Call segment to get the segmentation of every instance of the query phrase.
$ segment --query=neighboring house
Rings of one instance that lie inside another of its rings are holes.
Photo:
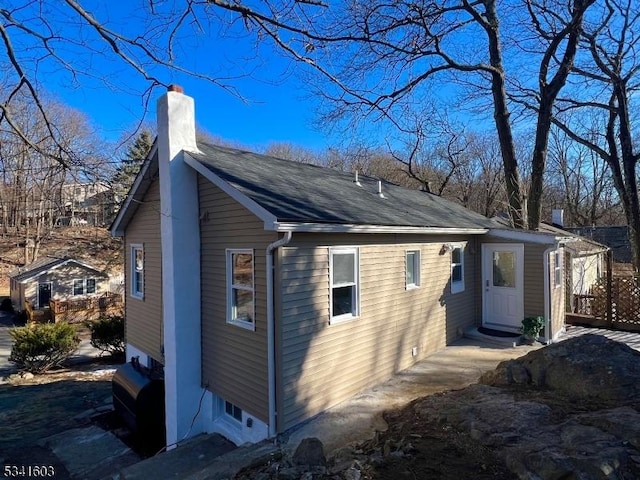
[[[109,276],[92,266],[80,261],[70,258],[43,257],[35,262],[20,268],[10,273],[10,296],[15,309],[21,311],[29,309],[34,310],[50,309],[50,300],[78,300],[93,297],[103,296],[109,293]]]
[[[611,249],[614,261],[619,263],[630,264],[633,262],[631,248],[628,235],[628,226],[624,225],[622,226],[602,226],[580,227],[567,228],[568,230],[583,237],[587,238],[601,244],[605,245]]]
[[[541,222],[539,232],[565,238],[564,245],[564,274],[567,289],[566,310],[572,312],[574,304],[574,296],[591,294],[591,289],[605,274],[607,253],[610,249],[606,246],[571,231],[572,229],[565,229],[563,223],[564,213],[562,209],[553,209],[552,214],[552,224]],[[493,218],[504,225],[508,225],[508,221],[504,216]],[[556,261],[556,275],[561,275],[557,268],[561,263]]]
[[[62,217],[58,219],[58,223],[62,225],[80,225],[84,224],[97,225],[104,225],[109,223],[113,218],[118,203],[113,190],[110,186],[102,182],[93,182],[89,183],[73,183],[62,186],[60,195],[62,208],[64,213]]]
[[[564,244],[572,239],[571,235],[514,230],[434,195],[324,168],[233,149],[196,142],[193,100],[174,87],[158,101],[158,137],[111,229],[113,235],[125,237],[127,355],[151,367],[164,365],[167,443],[171,445],[197,432],[221,432],[236,443],[257,441],[281,433],[441,349],[476,325],[518,333],[524,316],[543,315],[547,321],[545,332],[550,342],[564,330]]]

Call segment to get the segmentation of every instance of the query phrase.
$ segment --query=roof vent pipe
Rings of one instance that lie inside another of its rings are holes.
[[[380,179],[378,182],[378,196],[381,198],[385,198],[384,194],[382,192],[382,183]]]
[[[356,185],[361,187],[362,185],[359,181],[359,174],[357,169],[355,172],[355,178],[354,182]]]

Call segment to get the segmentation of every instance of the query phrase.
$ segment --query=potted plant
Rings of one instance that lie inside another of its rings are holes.
[[[538,338],[541,332],[545,326],[545,322],[544,317],[540,316],[534,317],[527,317],[522,321],[522,325],[521,329],[523,336],[523,340],[525,344],[533,345]]]

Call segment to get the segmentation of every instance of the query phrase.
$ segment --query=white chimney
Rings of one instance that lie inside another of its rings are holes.
[[[162,257],[162,297],[164,346],[166,445],[174,445],[188,435],[192,436],[205,431],[206,413],[199,416],[191,428],[194,412],[198,411],[201,394],[201,353],[200,258],[199,203],[196,172],[184,162],[184,151],[197,151],[195,132],[195,112],[193,99],[183,94],[182,87],[173,86],[157,101],[157,144],[160,184],[160,222]],[[211,412],[211,408],[203,406],[203,412]]]
[[[552,224],[559,227],[563,228],[564,226],[563,215],[564,217],[564,210],[562,209],[553,209],[552,212]]]

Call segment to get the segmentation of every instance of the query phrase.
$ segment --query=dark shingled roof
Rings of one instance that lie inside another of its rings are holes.
[[[353,174],[340,172],[332,169],[291,161],[254,153],[200,142],[198,146],[202,153],[188,153],[195,159],[212,172],[275,216],[279,222],[398,226],[444,228],[468,228],[475,229],[500,227],[494,221],[438,196],[402,187],[383,181],[382,189],[385,199],[377,195],[378,179],[361,176],[359,180],[362,186],[355,185]]]

